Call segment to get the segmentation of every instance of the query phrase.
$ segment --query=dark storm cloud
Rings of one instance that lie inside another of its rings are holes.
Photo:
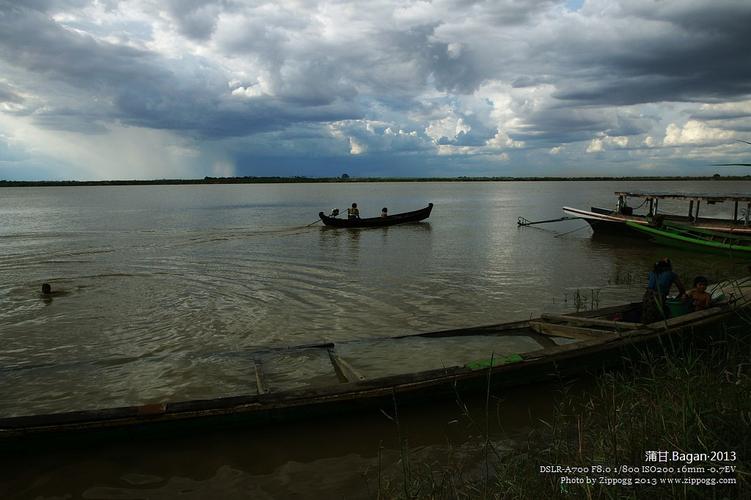
[[[22,6],[28,9],[44,12],[54,9],[80,8],[90,3],[90,0],[26,0],[22,1],[0,0],[0,8],[3,10]]]
[[[751,94],[751,53],[748,49],[751,6],[750,2],[693,2],[664,4],[673,8],[663,8],[660,2],[635,2],[635,7],[629,8],[627,3],[618,14],[624,23],[633,23],[634,30],[624,30],[618,37],[603,37],[600,43],[587,46],[586,34],[563,41],[564,51],[568,45],[567,55],[563,56],[572,67],[573,73],[580,69],[582,79],[565,81],[557,95],[558,98],[589,103],[623,105],[665,101],[692,101],[720,99]],[[659,29],[655,28],[654,23],[659,23]]]
[[[479,120],[474,116],[465,116],[462,117],[463,123],[469,127],[469,131],[461,131],[457,133],[455,137],[451,139],[443,137],[438,141],[439,144],[444,145],[467,146],[484,146],[486,142],[494,137],[498,131],[495,127],[489,127]]]
[[[271,99],[250,100],[241,104],[233,103],[225,108],[209,94],[188,89],[168,95],[159,95],[149,98],[137,93],[124,92],[118,99],[117,103],[125,123],[143,127],[166,129],[194,133],[197,137],[214,138],[241,136],[271,130],[279,130],[293,123],[316,122],[327,122],[355,118],[358,113],[349,104],[336,101],[326,105],[303,108],[297,108],[284,101]]]
[[[0,19],[0,58],[13,66],[42,77],[41,82],[28,81],[27,86],[53,100],[57,93],[83,91],[87,97],[79,102],[77,112],[69,108],[58,111],[52,105],[42,114],[35,115],[39,125],[55,129],[75,130],[85,132],[102,131],[102,125],[90,122],[93,113],[103,122],[113,121],[150,128],[183,131],[199,137],[219,137],[243,135],[265,130],[282,128],[290,123],[314,121],[332,121],[354,117],[357,107],[309,85],[306,94],[292,93],[288,100],[270,97],[247,100],[230,96],[225,76],[202,61],[184,57],[176,64],[148,51],[102,42],[88,36],[66,30],[42,13],[15,7],[4,11]],[[309,71],[321,83],[329,67],[319,63]],[[57,88],[65,83],[66,89]]]
[[[436,88],[451,93],[470,94],[489,76],[482,71],[482,65],[471,51],[465,50],[460,55],[453,57],[449,55],[448,44],[432,44],[426,47],[428,60],[432,67],[432,74],[435,78]]]
[[[739,107],[735,108],[724,107],[722,108],[711,108],[701,109],[692,113],[690,117],[704,120],[731,120],[747,118],[751,118],[751,108],[744,109]]]
[[[546,10],[553,6],[560,4],[560,2],[553,0],[456,0],[446,3],[450,5],[451,14],[459,15],[463,13],[466,16],[479,13],[491,24],[499,27],[524,25],[530,23],[538,13]]]
[[[539,141],[549,143],[564,143],[581,141],[591,139],[594,130],[602,130],[610,126],[610,122],[603,116],[595,112],[574,112],[570,109],[552,109],[538,111],[528,117],[528,125],[521,130],[514,133],[512,139],[527,141]]]
[[[533,76],[527,75],[523,75],[516,78],[512,81],[512,88],[518,88],[533,87],[539,85],[545,84],[549,84],[553,83],[552,78],[548,75]]]
[[[529,115],[529,126],[524,129],[513,134],[511,139],[527,141],[537,141],[545,144],[568,143],[591,140],[595,132],[601,132],[613,137],[618,136],[633,136],[648,132],[655,122],[654,117],[630,115],[626,112],[600,108],[588,108],[580,109],[562,106],[551,108],[546,108]]]
[[[65,83],[74,88],[84,88],[97,94],[108,95],[111,90],[121,88],[134,81],[152,81],[160,78],[160,71],[150,62],[148,53],[127,47],[101,43],[88,36],[72,33],[63,29],[45,15],[25,9],[14,8],[3,12],[0,18],[0,58],[10,64],[46,79],[46,84]],[[36,84],[31,80],[27,84],[31,86]]]
[[[107,132],[107,127],[102,123],[108,121],[94,112],[87,114],[78,109],[72,109],[69,108],[49,110],[43,109],[34,111],[34,120],[36,124],[46,129],[73,132],[77,132],[87,134],[101,134]]]
[[[214,32],[218,19],[218,15],[225,9],[232,7],[233,2],[225,0],[169,0],[164,3],[168,11],[179,27],[179,31],[187,37],[196,40],[206,40],[210,38]]]
[[[134,119],[124,108],[108,106],[109,102],[119,103],[126,95],[138,95],[141,100],[161,100],[169,86],[169,79],[146,51],[99,42],[89,36],[71,32],[62,28],[43,13],[19,8],[13,8],[3,12],[0,22],[0,58],[15,68],[26,71],[30,75],[25,83],[27,89],[47,101],[44,112],[34,114],[38,125],[54,129],[87,132],[101,132],[102,126],[89,121],[94,112],[99,120],[109,121],[119,119],[126,121]],[[82,91],[87,98],[79,100],[75,109],[60,105],[57,100]]]
[[[0,0],[0,111],[7,120],[30,120],[42,128],[104,135],[122,125],[137,127],[146,136],[156,129],[174,132],[153,135],[186,141],[188,149],[211,155],[230,142],[238,158],[311,154],[354,162],[385,161],[389,153],[402,157],[419,154],[469,170],[492,155],[519,167],[525,159],[543,162],[553,146],[579,144],[554,151],[583,151],[594,139],[614,148],[660,145],[671,126],[672,155],[679,157],[679,145],[706,144],[750,127],[751,53],[748,49],[751,2],[695,0],[589,0],[583,3],[548,0],[445,0],[426,2],[293,0],[276,2],[248,0],[105,0],[30,0],[26,2]],[[427,168],[428,162],[399,163]]]
[[[17,94],[15,90],[10,86],[0,81],[0,103],[4,102],[9,103],[14,103],[19,104],[24,101],[23,97]]]

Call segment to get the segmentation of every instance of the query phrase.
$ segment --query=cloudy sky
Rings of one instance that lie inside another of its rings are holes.
[[[243,175],[368,176],[671,175],[750,174],[751,167],[717,167],[716,163],[749,163],[751,156],[751,116],[751,2],[747,0],[450,0],[418,1],[288,0],[271,2],[246,0],[0,0],[0,179],[136,179]]]

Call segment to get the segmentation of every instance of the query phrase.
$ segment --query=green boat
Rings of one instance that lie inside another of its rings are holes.
[[[716,253],[718,252],[726,254],[731,253],[738,255],[747,255],[751,258],[751,237],[735,234],[715,231],[693,227],[689,225],[666,222],[659,227],[627,221],[627,226],[634,230],[648,235],[655,243],[689,249],[699,249]]]

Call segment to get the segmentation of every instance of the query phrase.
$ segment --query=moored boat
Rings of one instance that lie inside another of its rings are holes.
[[[430,203],[427,207],[414,211],[385,216],[369,218],[357,218],[353,219],[328,216],[319,211],[320,220],[327,226],[345,228],[358,228],[381,227],[421,221],[429,217],[434,204]]]
[[[563,377],[589,369],[599,369],[622,358],[634,346],[691,331],[693,338],[700,334],[698,328],[732,316],[750,304],[751,278],[715,285],[712,292],[717,301],[710,308],[649,324],[640,324],[640,303],[634,303],[565,315],[549,314],[530,320],[377,339],[270,349],[248,354],[248,383],[253,389],[248,394],[214,399],[163,403],[52,414],[0,418],[0,438],[19,438],[84,431],[120,429],[162,429],[166,426],[205,424],[220,425],[229,421],[245,424],[306,417],[328,413],[370,408],[384,408],[418,399],[451,396],[458,391],[485,390],[490,382],[493,387],[519,385],[541,380]],[[305,364],[304,379],[287,388],[282,387],[273,369],[275,359],[293,360]]]
[[[751,235],[751,196],[742,194],[716,194],[698,193],[694,194],[651,192],[638,192],[616,191],[617,202],[615,210],[596,207],[587,210],[564,206],[563,211],[568,215],[584,219],[595,232],[622,233],[633,235],[643,235],[643,232],[633,231],[636,225],[648,226],[656,217],[669,222],[691,224],[698,229],[713,231]],[[702,204],[713,205],[727,202],[733,204],[733,219],[706,217],[699,217]],[[659,213],[659,200],[680,200],[689,202],[686,216],[663,213]],[[629,198],[644,200],[642,205],[647,205],[646,213],[638,214],[628,203]],[[740,204],[746,204],[745,214],[739,218],[739,208]]]

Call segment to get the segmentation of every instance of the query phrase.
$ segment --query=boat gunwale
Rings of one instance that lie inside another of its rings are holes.
[[[701,239],[715,237],[729,239],[735,239],[739,241],[747,241],[751,245],[751,236],[732,227],[729,231],[719,231],[695,224],[680,222],[672,220],[666,220],[662,222],[661,226],[667,230],[672,231],[683,231],[691,233],[697,233],[697,237]]]

